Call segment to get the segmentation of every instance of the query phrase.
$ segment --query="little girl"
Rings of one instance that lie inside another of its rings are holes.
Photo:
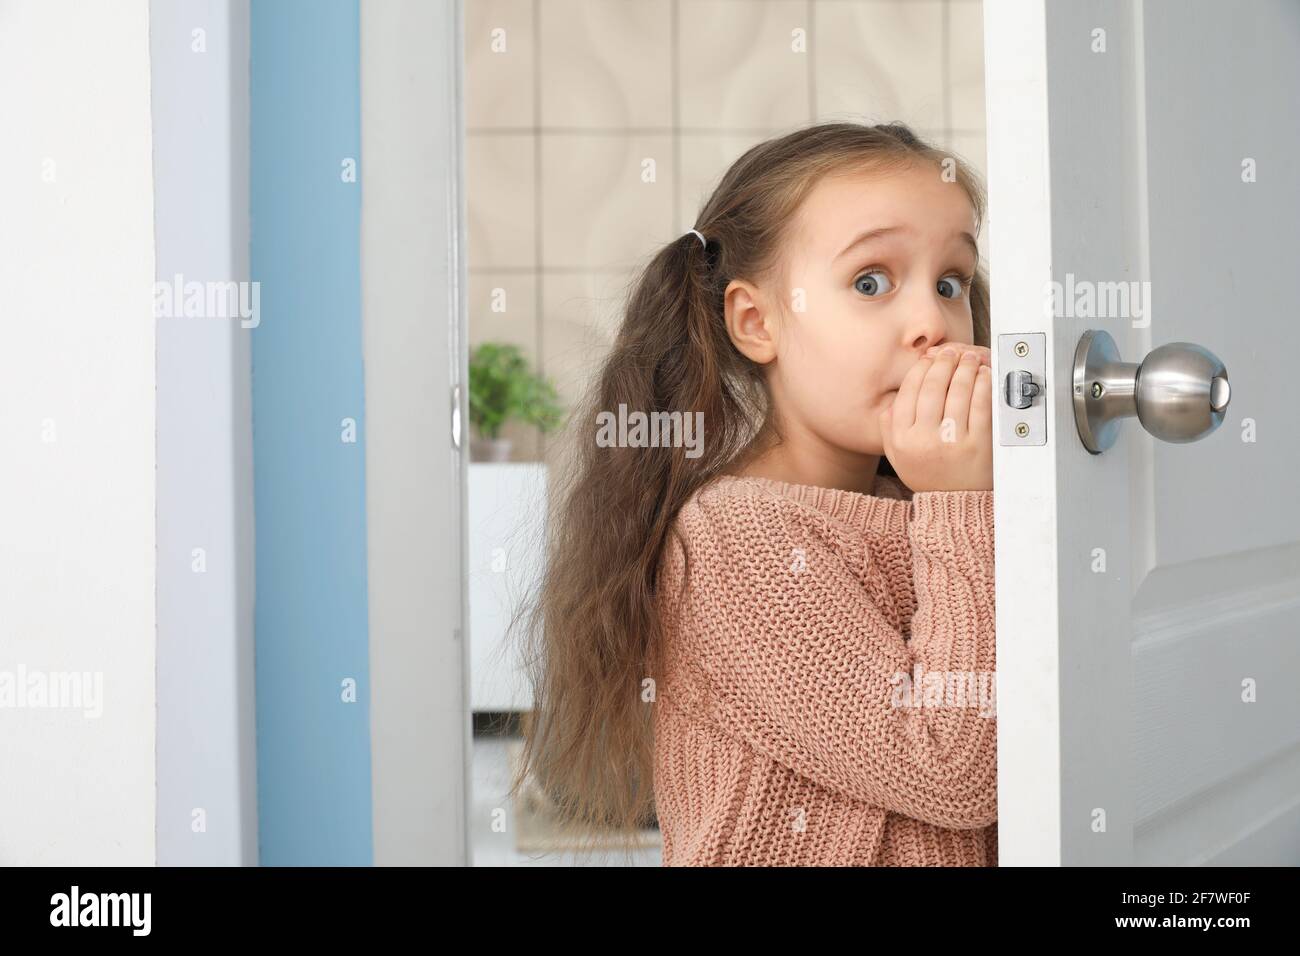
[[[573,460],[553,469],[547,564],[532,617],[530,667],[535,697],[514,789],[535,781],[560,818],[591,839],[632,834],[657,818],[665,865],[996,866],[996,722],[989,702],[995,659],[989,302],[975,239],[984,213],[983,188],[970,169],[900,126],[833,123],[807,128],[751,147],[728,170],[689,231],[654,255],[631,293],[622,327],[592,391],[571,425]],[[596,420],[622,406],[665,424],[690,415],[704,427],[693,447],[631,430],[619,445],[596,441]]]

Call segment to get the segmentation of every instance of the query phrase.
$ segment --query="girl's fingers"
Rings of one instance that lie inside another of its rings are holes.
[[[927,355],[934,358],[943,347],[952,347],[960,352],[971,351],[977,355],[981,363],[991,365],[991,351],[988,347],[965,343],[946,343],[942,345],[931,346],[927,351]]]
[[[959,439],[965,436],[968,427],[972,393],[980,363],[974,353],[968,351],[961,356],[957,364],[947,395],[944,411],[944,419],[954,421],[958,433],[955,437]]]
[[[916,414],[917,397],[926,374],[934,362],[929,358],[923,356],[906,374],[895,397],[892,413],[893,427],[897,430],[910,428],[915,422]]]
[[[972,393],[968,420],[970,433],[979,434],[991,431],[992,417],[992,382],[993,378],[991,366],[981,366],[978,371]]]
[[[941,351],[926,373],[917,397],[915,425],[938,427],[942,419],[950,382],[957,363],[957,355],[946,355]]]

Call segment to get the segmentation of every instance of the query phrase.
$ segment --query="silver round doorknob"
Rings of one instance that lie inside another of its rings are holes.
[[[1188,443],[1205,437],[1221,425],[1231,395],[1226,367],[1213,353],[1194,343],[1180,342],[1168,343],[1152,350],[1139,364],[1122,362],[1112,337],[1104,330],[1088,330],[1082,335],[1076,348],[1073,373],[1073,396],[1076,423],[1081,440],[1091,453],[1099,453],[1113,445],[1124,417],[1136,416],[1145,430],[1156,438],[1173,443]]]

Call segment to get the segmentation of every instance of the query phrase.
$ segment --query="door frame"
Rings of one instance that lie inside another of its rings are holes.
[[[433,4],[410,0],[361,0],[362,236],[362,296],[366,393],[366,488],[369,561],[370,685],[374,865],[471,865],[472,716],[469,705],[465,560],[467,449],[466,260],[463,92],[463,18],[461,1]],[[462,440],[453,440],[453,423],[458,413]]]

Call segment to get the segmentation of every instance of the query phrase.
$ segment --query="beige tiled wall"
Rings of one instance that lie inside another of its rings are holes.
[[[618,308],[637,267],[654,249],[689,229],[708,191],[733,160],[755,142],[817,121],[902,122],[985,171],[981,1],[977,0],[465,0],[470,345],[489,340],[518,342],[538,368],[555,381],[566,404],[574,401],[594,371],[619,321]],[[534,460],[542,448],[536,429],[510,424],[503,433],[515,440],[515,460]],[[647,160],[654,163],[654,182],[641,177]],[[793,50],[796,30],[805,38],[804,51]],[[980,238],[982,255],[987,255],[987,225]]]

